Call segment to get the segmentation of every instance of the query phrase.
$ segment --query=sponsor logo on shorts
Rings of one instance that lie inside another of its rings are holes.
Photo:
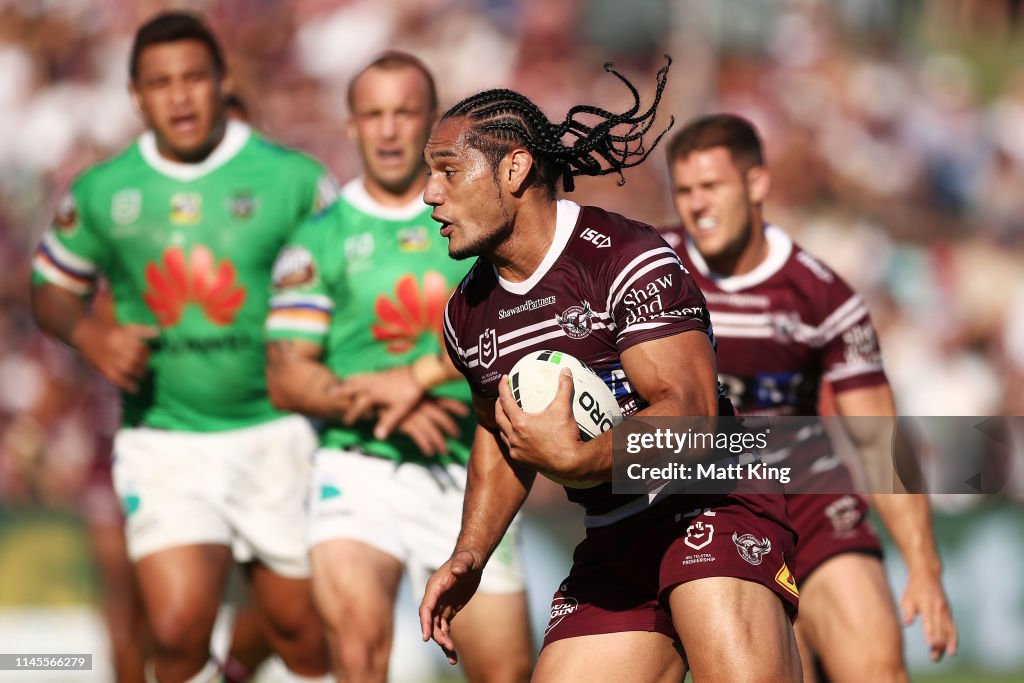
[[[130,517],[137,512],[141,504],[141,498],[137,493],[129,492],[122,497],[121,502],[126,517]]]
[[[799,598],[799,591],[795,579],[784,561],[781,567],[775,576],[775,581],[785,590],[794,596]]]
[[[700,521],[694,521],[687,529],[686,536],[683,542],[692,549],[699,550],[705,547],[712,541],[714,532],[714,526]]]
[[[329,483],[325,483],[320,486],[319,497],[322,500],[326,500],[339,497],[342,495],[341,489],[334,485]]]
[[[578,602],[575,598],[564,596],[557,596],[552,600],[551,607],[551,611],[549,624],[545,631],[545,634],[549,633],[556,626],[565,618],[575,612],[578,608]]]
[[[759,540],[752,534],[747,534],[739,535],[735,531],[732,535],[732,539],[740,556],[746,561],[752,565],[760,565],[766,555],[770,553],[772,545],[769,539],[765,536]]]

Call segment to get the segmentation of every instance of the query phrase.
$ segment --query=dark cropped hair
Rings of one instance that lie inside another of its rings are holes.
[[[428,86],[429,109],[432,113],[438,109],[438,99],[435,81],[430,71],[420,59],[413,55],[402,51],[390,50],[382,54],[362,69],[349,81],[347,91],[347,102],[350,112],[353,108],[354,94],[354,87],[356,82],[360,77],[371,69],[392,70],[403,68],[411,68],[421,73]]]
[[[693,152],[706,150],[716,147],[724,147],[729,150],[733,162],[744,170],[765,164],[762,144],[756,128],[747,120],[737,115],[722,113],[699,118],[689,123],[671,139],[667,151],[669,163],[685,158]]]
[[[634,99],[633,106],[624,112],[614,113],[591,105],[578,105],[571,108],[560,123],[551,122],[536,104],[520,93],[505,89],[488,90],[464,99],[446,112],[441,119],[467,117],[472,121],[467,141],[486,155],[495,170],[503,157],[516,146],[523,146],[533,155],[537,172],[536,182],[547,188],[551,196],[555,196],[557,181],[561,179],[564,190],[570,193],[574,188],[574,177],[619,174],[619,185],[625,182],[622,170],[642,163],[673,124],[674,118],[646,149],[642,138],[652,127],[665,86],[671,58],[666,55],[666,63],[657,73],[654,101],[646,111],[640,113],[640,96],[636,88],[610,64],[605,64],[604,69],[615,76],[628,88]],[[596,118],[596,122],[589,126],[575,117],[582,114]],[[567,135],[570,139],[567,143],[562,141]]]
[[[149,20],[137,30],[131,52],[130,61],[130,76],[133,81],[137,78],[140,56],[146,48],[158,44],[188,40],[195,40],[203,43],[209,51],[218,75],[222,76],[225,72],[225,64],[219,45],[208,27],[198,16],[185,12],[173,11],[159,14]]]

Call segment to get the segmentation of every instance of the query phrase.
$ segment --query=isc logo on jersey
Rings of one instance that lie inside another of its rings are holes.
[[[622,414],[614,395],[604,382],[587,366],[569,354],[555,351],[537,351],[523,357],[514,365],[509,375],[509,384],[516,402],[525,411],[531,413],[541,412],[549,405],[557,392],[559,374],[562,368],[567,367],[572,371],[574,388],[572,400],[573,414],[583,440],[589,440],[610,429],[622,422]],[[601,482],[567,480],[550,475],[545,475],[557,483],[574,488],[587,488],[595,486]]]

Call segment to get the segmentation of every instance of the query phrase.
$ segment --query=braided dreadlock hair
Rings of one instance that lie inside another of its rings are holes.
[[[553,198],[559,177],[566,192],[574,191],[574,176],[597,176],[615,173],[619,175],[619,185],[624,184],[623,169],[637,166],[645,160],[674,123],[674,116],[647,149],[642,138],[653,125],[672,60],[666,54],[666,64],[656,73],[656,90],[653,104],[640,114],[640,95],[632,83],[606,62],[604,70],[614,75],[628,88],[634,99],[633,107],[618,114],[591,105],[578,105],[571,108],[561,123],[554,123],[527,97],[509,89],[491,89],[466,98],[447,111],[441,119],[468,117],[473,122],[467,141],[486,155],[495,171],[506,154],[516,146],[522,145],[534,156],[538,173],[537,182],[548,189]],[[597,117],[598,122],[590,126],[576,118],[580,113]],[[621,126],[629,126],[621,135],[612,133]]]

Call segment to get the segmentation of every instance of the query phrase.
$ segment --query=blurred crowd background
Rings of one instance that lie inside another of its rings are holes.
[[[127,92],[127,60],[134,29],[163,7],[188,7],[206,15],[226,48],[231,74],[256,126],[273,137],[316,155],[343,181],[358,173],[358,157],[344,135],[346,82],[361,66],[387,47],[407,50],[421,57],[437,76],[443,108],[480,89],[505,85],[528,95],[556,120],[573,104],[628,105],[629,93],[602,65],[610,61],[648,95],[666,53],[674,59],[658,123],[726,109],[749,117],[763,132],[774,183],[767,214],[863,292],[879,330],[886,366],[901,412],[910,415],[1021,415],[1024,404],[1024,5],[1018,0],[293,0],[219,0],[168,3],[151,0],[0,0],[0,512],[31,506],[103,508],[88,498],[117,420],[115,395],[68,351],[42,338],[28,314],[29,257],[62,191],[83,167],[119,150],[142,130]],[[663,153],[659,149],[618,188],[616,176],[579,181],[573,200],[601,205],[660,226],[674,223]],[[542,490],[531,504],[538,514],[557,504],[560,493]],[[1024,597],[1018,589],[1015,627],[1024,630]],[[17,586],[0,589],[0,602],[18,602]],[[971,501],[1013,515],[989,499]],[[938,502],[956,508],[965,501],[946,499]],[[1009,527],[1020,537],[1021,516]]]

